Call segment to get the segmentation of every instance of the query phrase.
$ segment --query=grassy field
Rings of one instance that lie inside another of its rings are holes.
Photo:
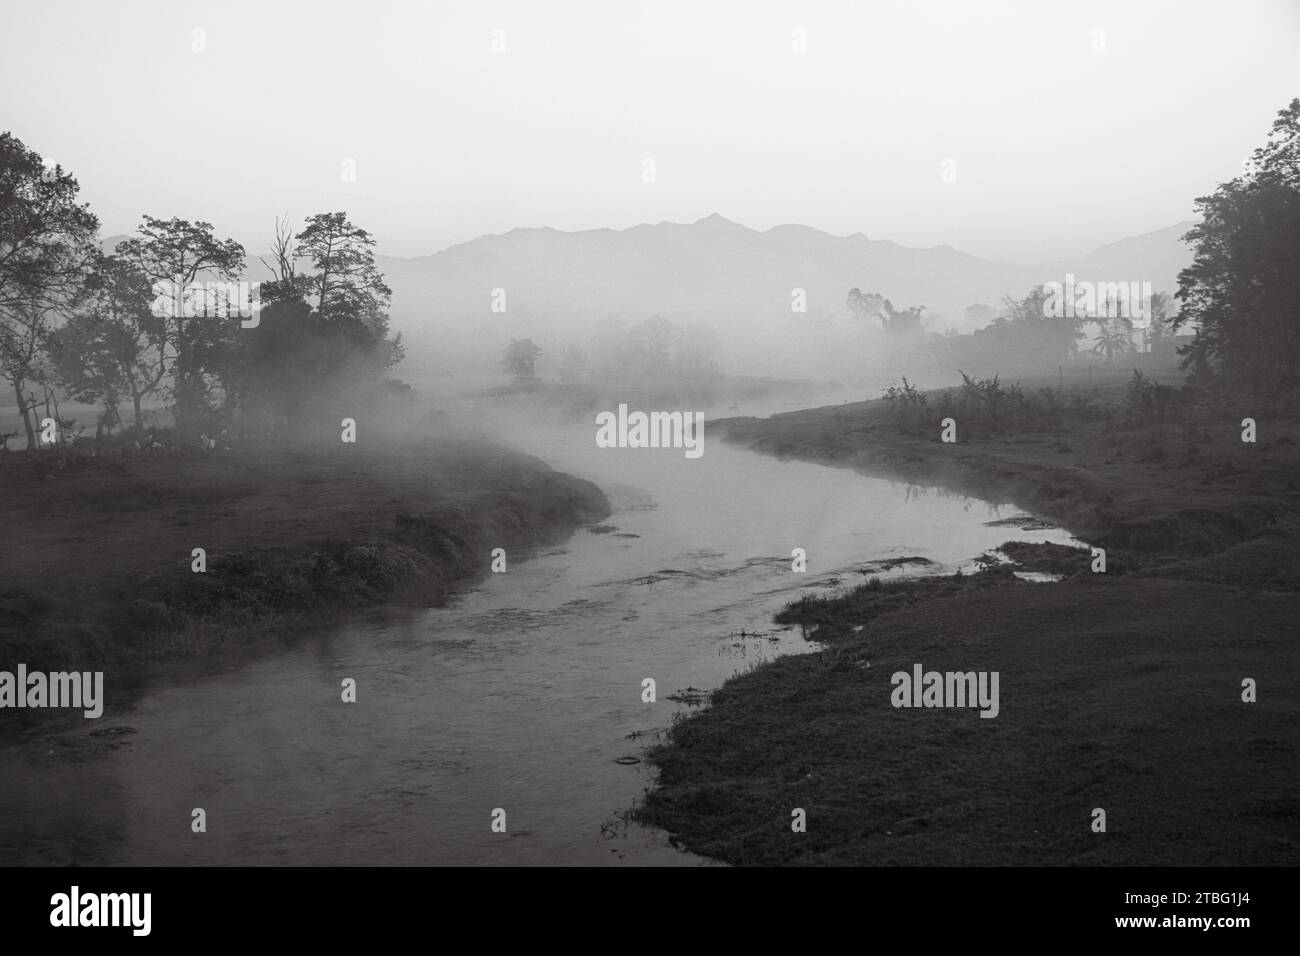
[[[135,451],[93,455],[82,450],[0,454],[0,522],[7,544],[0,552],[0,660],[26,662],[31,668],[189,656],[268,637],[380,599],[435,605],[454,588],[488,572],[492,548],[502,547],[514,558],[524,549],[556,541],[577,527],[608,515],[608,501],[595,485],[552,470],[541,461],[480,441],[448,436],[438,440],[260,451]],[[206,573],[191,571],[194,548],[206,549]]]
[[[1280,416],[1259,415],[1259,443],[1241,443],[1241,408],[1224,407],[1188,424],[1127,424],[1111,396],[1100,396],[1106,413],[1061,435],[1003,431],[951,443],[900,432],[879,401],[727,423],[727,439],[769,453],[819,461],[1013,501],[1108,549],[1105,575],[1071,554],[1012,544],[1005,553],[1031,567],[1066,575],[1060,583],[1030,585],[999,569],[967,577],[870,584],[830,599],[795,601],[777,619],[807,627],[825,649],[760,665],[715,691],[708,708],[678,723],[651,755],[659,781],[633,815],[667,829],[694,852],[739,864],[1295,864],[1300,858],[1300,682],[1295,620],[1300,619],[1300,460],[1297,428]],[[894,708],[891,675],[917,664],[938,671],[998,671],[1001,710],[994,720],[964,708]],[[1244,678],[1258,681],[1258,702],[1242,702]],[[807,833],[793,832],[791,812],[807,811]],[[1106,833],[1092,832],[1093,810],[1106,810]]]

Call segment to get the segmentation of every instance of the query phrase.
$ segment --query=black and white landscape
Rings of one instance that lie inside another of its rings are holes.
[[[0,23],[0,863],[13,867],[242,865],[1285,866],[1297,863],[1300,570],[1300,10],[1293,2],[666,2],[11,2]],[[71,894],[41,918],[76,927]]]

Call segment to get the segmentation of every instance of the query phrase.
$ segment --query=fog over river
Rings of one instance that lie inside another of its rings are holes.
[[[698,864],[705,861],[667,845],[666,835],[626,824],[620,818],[651,782],[649,764],[615,762],[637,757],[688,703],[668,699],[690,689],[710,691],[734,673],[775,655],[813,649],[798,631],[774,627],[771,614],[810,589],[822,592],[866,580],[856,569],[873,560],[919,554],[937,562],[929,571],[949,571],[1009,539],[1071,542],[1067,533],[985,526],[1017,509],[813,464],[781,461],[724,445],[709,434],[707,421],[726,414],[770,412],[769,407],[707,413],[703,457],[690,461],[680,449],[606,449],[595,446],[595,425],[584,421],[510,429],[507,440],[559,469],[597,482],[614,505],[604,533],[581,530],[556,547],[508,557],[508,567],[436,609],[377,607],[215,671],[154,680],[126,711],[111,707],[94,730],[123,740],[78,762],[32,760],[16,747],[0,751],[0,858],[30,862],[406,864],[583,863]],[[340,703],[340,681],[357,679],[357,703]],[[190,833],[191,809],[207,811],[207,833]],[[495,807],[507,811],[507,834],[489,828]],[[658,702],[642,703],[642,680],[655,679]],[[807,573],[791,571],[794,548],[807,553]]]

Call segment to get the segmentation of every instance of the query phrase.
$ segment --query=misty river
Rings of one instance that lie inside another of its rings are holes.
[[[868,561],[921,554],[948,572],[1008,539],[1071,542],[1067,533],[985,526],[1017,509],[814,464],[780,461],[710,439],[706,420],[737,411],[706,415],[704,455],[689,461],[680,449],[600,449],[591,424],[536,426],[508,440],[555,467],[598,483],[612,501],[611,533],[579,531],[559,546],[509,558],[508,573],[491,575],[441,609],[375,607],[224,668],[151,680],[125,712],[110,708],[95,729],[125,740],[78,762],[33,763],[13,747],[0,752],[0,855],[20,861],[147,864],[420,864],[573,863],[698,864],[705,861],[667,845],[665,834],[628,825],[620,817],[652,782],[647,762],[629,763],[690,704],[669,697],[718,687],[729,675],[775,655],[810,650],[799,631],[774,627],[771,614],[810,589],[824,591],[866,580],[856,570]],[[357,679],[357,703],[340,703],[340,680]],[[206,809],[207,833],[190,832],[191,809]],[[642,703],[642,679],[656,680],[658,702]],[[807,574],[790,570],[795,547],[807,551]],[[489,829],[494,808],[507,811],[507,833]]]

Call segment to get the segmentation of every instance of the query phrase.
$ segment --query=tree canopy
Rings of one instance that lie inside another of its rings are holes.
[[[1242,175],[1220,185],[1213,194],[1195,200],[1201,220],[1183,236],[1193,246],[1193,261],[1179,276],[1180,311],[1172,324],[1175,329],[1191,328],[1197,334],[1193,343],[1184,349],[1185,365],[1211,367],[1232,382],[1250,382],[1269,390],[1300,384],[1300,275],[1295,254],[1300,245],[1300,99],[1294,99],[1278,116],[1264,145],[1255,150]]]

